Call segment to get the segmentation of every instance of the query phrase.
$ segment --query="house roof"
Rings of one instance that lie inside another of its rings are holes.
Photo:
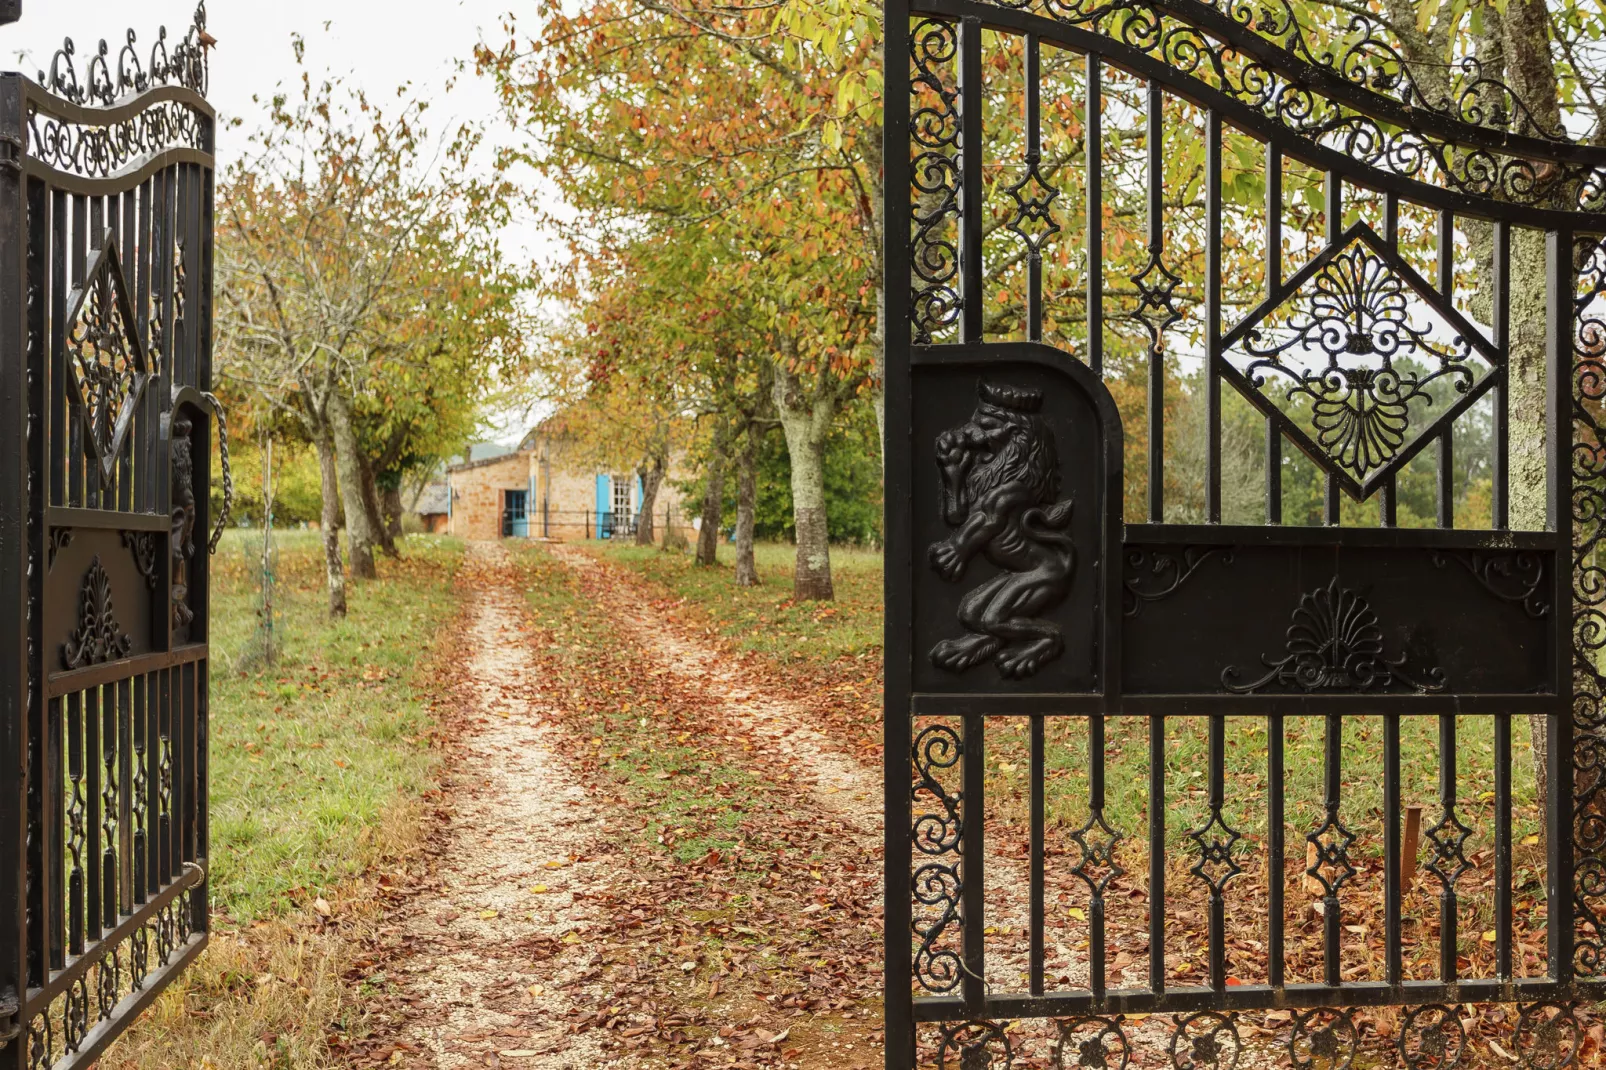
[[[470,461],[452,464],[447,467],[447,473],[473,469],[504,462],[519,456],[519,451],[508,451],[503,453]]]
[[[414,511],[419,515],[446,514],[449,510],[449,499],[450,489],[447,483],[441,482],[436,482],[427,485],[423,490],[418,499]]]

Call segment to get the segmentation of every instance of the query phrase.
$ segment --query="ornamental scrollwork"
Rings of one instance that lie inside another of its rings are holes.
[[[1399,1054],[1407,1070],[1449,1070],[1459,1065],[1466,1050],[1466,1031],[1454,1009],[1440,1004],[1431,1004],[1410,1009],[1405,1016],[1397,1042]]]
[[[1411,307],[1427,296],[1410,288],[1395,264],[1368,244],[1369,232],[1359,231],[1347,244],[1317,262],[1321,265],[1292,289],[1286,300],[1233,332],[1242,338],[1244,376],[1257,391],[1279,382],[1286,402],[1306,409],[1315,443],[1331,465],[1362,481],[1395,461],[1408,442],[1436,433],[1452,415],[1446,410],[1430,421],[1413,420],[1413,409],[1429,409],[1436,403],[1429,385],[1442,381],[1453,394],[1466,394],[1480,375],[1469,338],[1414,319]]]
[[[137,406],[148,379],[143,349],[136,335],[114,237],[107,232],[83,283],[69,298],[66,346],[70,395],[85,425],[84,446],[90,456],[99,461],[104,480],[111,481]]]
[[[956,767],[965,749],[960,734],[944,722],[925,726],[915,738],[912,749],[914,779],[911,789],[911,800],[928,807],[915,815],[911,835],[912,848],[925,859],[911,875],[911,893],[916,907],[911,924],[918,943],[914,958],[916,980],[927,992],[948,993],[959,985],[963,971],[959,953],[942,943],[944,935],[958,922],[962,883],[959,848],[963,828],[959,791],[951,791],[943,782],[944,773]]]
[[[1121,1026],[1120,1020],[1096,1016],[1089,1016],[1061,1021],[1054,1045],[1051,1065],[1057,1070],[1126,1070],[1131,1060],[1131,1045]]]
[[[937,642],[928,653],[931,663],[956,674],[991,660],[1006,679],[1028,678],[1064,652],[1061,626],[1042,616],[1065,600],[1073,576],[1074,550],[1069,530],[1073,500],[1058,500],[1060,467],[1053,434],[1039,414],[1044,398],[1039,390],[982,381],[978,385],[978,403],[971,419],[938,435],[934,448],[941,481],[943,518],[953,533],[928,547],[931,566],[945,581],[958,581],[978,555],[1002,571],[973,587],[962,597],[957,615],[966,634]]]
[[[1380,20],[1353,8],[1338,41],[1320,40],[1298,20],[1288,0],[1254,4],[1239,0],[1169,0],[1163,8],[1148,0],[992,0],[1000,6],[1033,10],[1050,19],[1088,28],[1160,60],[1177,73],[1201,80],[1288,130],[1371,167],[1459,192],[1536,206],[1598,209],[1606,195],[1606,164],[1587,157],[1580,162],[1563,158],[1578,146],[1563,130],[1548,127],[1510,87],[1490,76],[1474,58],[1460,58],[1451,66],[1449,95],[1428,93],[1412,74],[1413,66]],[[1525,155],[1501,143],[1506,132],[1555,144],[1554,152]],[[1449,122],[1422,123],[1431,114]]]
[[[207,122],[193,106],[178,100],[156,101],[135,115],[103,125],[77,123],[52,114],[30,103],[27,118],[31,156],[50,167],[82,177],[105,178],[123,171],[140,161],[174,148],[206,149]]]
[[[1123,581],[1124,597],[1124,614],[1129,617],[1137,616],[1144,602],[1158,602],[1176,593],[1206,561],[1216,556],[1225,565],[1233,562],[1233,550],[1217,546],[1186,546],[1177,551],[1140,548],[1128,549],[1126,561],[1127,571]]]
[[[1430,561],[1440,569],[1452,561],[1462,567],[1486,590],[1500,600],[1520,606],[1527,616],[1538,619],[1548,616],[1551,604],[1545,594],[1546,571],[1543,554],[1526,551],[1504,552],[1466,551],[1434,549],[1430,553]]]
[[[1583,1041],[1582,1029],[1570,1005],[1557,1002],[1541,1002],[1522,1008],[1514,1039],[1517,1055],[1530,1070],[1563,1070],[1576,1064]]]
[[[198,4],[186,36],[169,49],[167,27],[159,27],[157,38],[148,52],[143,51],[132,28],[128,30],[113,72],[108,42],[102,39],[94,55],[90,56],[84,75],[80,77],[77,45],[69,37],[53,55],[48,72],[39,71],[37,82],[53,94],[74,104],[108,107],[127,94],[144,92],[156,86],[180,86],[204,95],[208,87],[208,50],[216,41],[208,32],[205,2]]]
[[[85,575],[81,591],[79,621],[73,636],[62,645],[62,666],[70,671],[127,657],[132,647],[132,639],[122,631],[116,619],[109,577],[102,565],[100,557],[95,555]]]
[[[1025,168],[1020,179],[1005,188],[1005,193],[1015,202],[1015,209],[1006,227],[1020,239],[1033,259],[1039,259],[1048,242],[1062,229],[1054,217],[1053,206],[1062,191],[1043,178],[1041,154],[1033,151],[1027,155]]]
[[[1173,1070],[1235,1070],[1243,1050],[1243,1043],[1235,1022],[1228,1014],[1212,1011],[1204,1011],[1175,1019],[1169,1046],[1170,1058]]]
[[[956,26],[940,20],[926,19],[917,24],[910,33],[913,105],[910,126],[915,155],[911,163],[913,232],[910,246],[913,287],[910,306],[915,344],[926,344],[957,322],[961,305],[958,290],[959,257],[957,230],[961,165],[957,82],[953,64],[959,50]]]
[[[1580,271],[1573,313],[1572,423],[1570,528],[1571,532],[1571,607],[1574,820],[1572,824],[1573,870],[1574,967],[1579,976],[1594,980],[1606,975],[1606,673],[1602,672],[1601,650],[1606,647],[1606,569],[1600,565],[1600,549],[1606,537],[1606,429],[1602,424],[1602,405],[1606,393],[1606,242],[1593,238],[1581,240],[1572,252]]]
[[[126,530],[119,533],[122,545],[130,551],[137,571],[145,579],[148,586],[154,589],[159,581],[158,558],[160,551],[159,540],[155,532]]]
[[[1316,1008],[1296,1016],[1289,1043],[1290,1061],[1295,1070],[1349,1070],[1359,1049],[1359,1035],[1353,1019],[1347,1011],[1327,1008]]]
[[[1262,665],[1269,671],[1254,680],[1239,683],[1240,670],[1231,664],[1221,671],[1221,683],[1227,691],[1240,694],[1256,693],[1270,687],[1307,692],[1373,692],[1401,686],[1420,693],[1439,692],[1446,686],[1443,670],[1437,667],[1407,673],[1407,654],[1392,658],[1385,656],[1382,630],[1368,601],[1355,591],[1340,586],[1336,575],[1327,586],[1302,595],[1286,634],[1285,657],[1275,659],[1263,654]]]
[[[60,551],[70,546],[74,536],[73,529],[69,527],[51,527],[49,535],[47,557],[47,568],[53,568],[56,557]]]
[[[938,1070],[1011,1070],[1014,1066],[1014,1047],[1004,1027],[998,1023],[990,1021],[970,1021],[945,1024],[941,1027],[937,1059]]]

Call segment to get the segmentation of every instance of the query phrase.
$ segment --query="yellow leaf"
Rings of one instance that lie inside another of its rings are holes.
[[[563,937],[562,942],[567,945],[572,945],[580,942],[580,937],[577,932],[571,931]]]
[[[550,890],[548,886],[544,884],[537,884],[530,888],[531,894],[542,894],[546,893]]]
[[[1482,932],[1481,937],[1482,941],[1488,943],[1494,943],[1497,935],[1494,930],[1489,930]]]
[[[1539,840],[1539,836],[1536,833],[1523,838],[1521,842],[1523,846],[1530,846],[1538,844]]]
[[[480,911],[479,916],[481,920],[490,920],[499,916],[499,911],[492,909]]]
[[[1441,0],[1421,0],[1417,18],[1417,27],[1419,32],[1427,33],[1441,5]]]
[[[1073,907],[1068,910],[1069,917],[1082,922],[1086,920],[1086,913],[1082,908]]]

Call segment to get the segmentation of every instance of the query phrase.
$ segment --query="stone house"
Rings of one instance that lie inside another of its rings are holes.
[[[529,431],[514,450],[448,466],[449,512],[446,529],[454,535],[472,539],[519,537],[562,539],[609,538],[635,534],[642,502],[641,481],[634,472],[605,472],[579,462],[560,436],[552,435],[539,426]],[[675,482],[683,476],[674,462],[659,491],[654,507],[656,526],[661,531],[666,515],[680,524],[687,523]]]

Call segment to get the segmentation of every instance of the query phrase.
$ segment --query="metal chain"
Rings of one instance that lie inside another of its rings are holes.
[[[233,484],[229,458],[227,429],[224,408],[216,396],[210,393],[202,393],[201,396],[212,408],[216,417],[223,486],[223,503],[209,542],[209,553],[215,555],[218,545],[231,513],[233,497]]]

